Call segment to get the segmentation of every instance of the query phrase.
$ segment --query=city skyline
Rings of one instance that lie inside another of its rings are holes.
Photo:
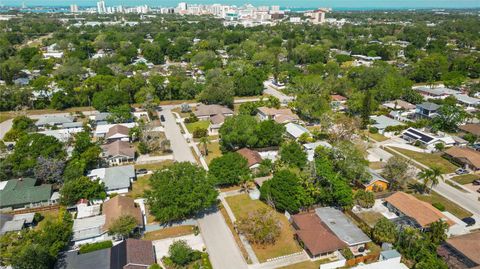
[[[463,8],[480,8],[480,1],[472,0],[449,1],[445,0],[441,0],[435,1],[431,0],[417,1],[410,0],[398,1],[387,1],[371,0],[367,1],[339,0],[335,1],[331,0],[316,1],[302,0],[296,1],[293,5],[291,1],[281,0],[277,0],[273,1],[269,0],[193,0],[186,3],[191,4],[217,4],[236,5],[251,4],[255,6],[270,5],[279,5],[285,8],[300,8],[326,6],[336,9],[388,9],[431,8],[450,8],[454,9]],[[49,3],[39,0],[27,0],[21,2],[17,0],[1,0],[0,4],[8,6],[16,6],[20,7],[23,3],[27,6],[68,6],[75,4],[80,7],[96,7],[97,0],[80,0],[74,1],[66,0],[62,0]],[[153,7],[175,7],[181,1],[169,0],[110,0],[105,1],[106,5],[116,6],[120,5],[127,6],[132,6],[147,5]]]

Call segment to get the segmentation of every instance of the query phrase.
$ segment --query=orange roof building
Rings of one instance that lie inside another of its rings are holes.
[[[446,221],[449,226],[455,224],[452,220],[448,219],[443,213],[434,207],[430,204],[420,200],[409,194],[402,192],[397,192],[388,197],[384,199],[387,204],[387,208],[401,216],[406,216],[413,220],[417,223],[420,228],[427,228],[430,224],[439,220]]]
[[[237,154],[238,153],[244,157],[248,162],[248,166],[250,169],[257,168],[262,161],[262,159],[259,153],[256,151],[247,148],[243,148],[239,150],[237,150]]]
[[[463,165],[464,167],[475,171],[480,169],[480,152],[474,150],[469,148],[453,147],[447,149],[444,153],[451,158],[456,162]]]
[[[307,252],[312,257],[317,257],[331,254],[336,251],[347,247],[347,244],[338,238],[320,219],[314,211],[309,213],[302,213],[292,216],[292,224],[296,231],[297,240],[301,241]]]
[[[459,236],[449,238],[440,246],[438,247],[437,251],[438,255],[442,256],[447,264],[449,268],[469,268],[480,269],[480,232],[475,232]]]
[[[103,203],[102,210],[105,217],[105,223],[104,227],[107,231],[115,221],[122,216],[129,215],[134,217],[137,221],[138,227],[144,227],[143,215],[139,206],[135,203],[133,198],[118,195]]]

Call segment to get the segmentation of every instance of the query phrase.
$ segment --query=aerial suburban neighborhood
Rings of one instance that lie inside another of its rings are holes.
[[[322,269],[345,268],[372,269],[452,269],[480,268],[480,4],[462,0],[439,4],[431,0],[407,1],[400,7],[390,1],[373,6],[341,0],[326,8],[310,2],[257,4],[234,0],[221,4],[202,4],[132,1],[88,1],[30,4],[7,1],[0,6],[0,269]]]

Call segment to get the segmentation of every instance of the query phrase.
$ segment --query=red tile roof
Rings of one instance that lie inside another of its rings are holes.
[[[444,220],[450,225],[456,224],[452,220],[448,219],[444,214],[430,204],[422,201],[409,194],[402,192],[397,192],[386,198],[385,197],[385,201],[391,204],[405,215],[413,218],[417,223],[423,227],[428,227],[430,224],[439,220]]]
[[[237,154],[238,153],[244,157],[248,162],[248,166],[250,167],[256,164],[258,164],[262,162],[262,159],[259,153],[256,151],[251,150],[247,148],[243,148],[239,150],[237,150]]]
[[[297,229],[296,234],[299,240],[302,241],[306,249],[314,256],[335,251],[347,247],[347,245],[341,240],[332,232],[329,229],[320,219],[314,212],[309,213],[302,213],[292,216],[294,226]]]

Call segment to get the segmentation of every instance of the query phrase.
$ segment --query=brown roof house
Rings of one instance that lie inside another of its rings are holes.
[[[251,169],[255,169],[259,167],[261,162],[262,162],[262,159],[259,153],[256,151],[247,148],[243,148],[239,150],[237,150],[237,154],[238,153],[244,157],[248,162],[248,167]]]
[[[57,262],[54,268],[57,269],[148,269],[152,264],[156,263],[155,252],[151,241],[134,239],[127,239],[118,244],[115,245],[111,248],[103,249],[81,254],[77,251],[72,251],[61,253]]]
[[[194,113],[196,117],[200,120],[209,120],[211,123],[208,129],[210,134],[214,135],[218,134],[218,131],[223,124],[226,117],[232,116],[234,114],[232,110],[226,107],[219,105],[213,104],[215,105],[210,105],[200,104],[196,109]]]
[[[449,157],[453,161],[463,166],[467,169],[472,169],[470,170],[476,171],[480,169],[480,152],[474,150],[469,148],[457,147],[451,147],[444,151],[445,155]]]
[[[459,126],[458,128],[463,131],[467,133],[474,134],[472,135],[480,136],[480,124],[475,124],[471,123],[473,124],[467,124]]]
[[[431,223],[441,220],[446,221],[449,226],[455,224],[452,220],[448,219],[444,214],[430,204],[420,200],[409,194],[402,192],[397,192],[386,198],[385,197],[386,206],[389,210],[397,214],[399,218],[392,220],[399,225],[407,225],[422,229],[427,229]]]
[[[335,252],[347,247],[347,244],[341,240],[323,223],[315,212],[311,212],[307,213],[302,213],[292,216],[292,225],[296,231],[295,235],[298,241],[300,241],[303,246],[310,257],[315,258],[333,257]]]
[[[135,158],[135,150],[128,141],[117,140],[113,142],[102,146],[103,156],[106,160],[110,166],[121,165],[127,163],[133,162]]]
[[[115,140],[127,141],[127,143],[130,139],[129,133],[130,129],[127,127],[123,125],[115,125],[111,127],[110,127],[108,131],[105,136],[105,138],[108,142],[117,141]]]
[[[200,120],[206,120],[216,115],[221,114],[225,116],[232,116],[234,112],[230,109],[224,106],[218,105],[215,104],[211,105],[200,104],[200,105],[196,107],[196,109],[194,113]]]
[[[260,107],[256,110],[258,110],[257,116],[258,116],[260,120],[273,120],[278,123],[280,124],[284,124],[292,122],[298,122],[300,118],[289,109],[287,108],[282,108],[280,109],[264,107]]]
[[[130,215],[136,219],[139,229],[144,229],[144,217],[141,209],[139,205],[135,203],[134,199],[124,196],[118,195],[103,203],[102,210],[103,215],[105,215],[105,222],[104,227],[107,231],[115,221],[122,216]]]
[[[440,246],[438,247],[437,252],[439,255],[443,257],[449,268],[456,269],[472,268],[479,269],[480,267],[480,231],[475,232],[459,236],[449,238]]]
[[[333,110],[338,111],[342,111],[346,109],[345,105],[346,107],[347,98],[341,95],[336,94],[329,96],[331,97],[331,101],[330,104]]]

